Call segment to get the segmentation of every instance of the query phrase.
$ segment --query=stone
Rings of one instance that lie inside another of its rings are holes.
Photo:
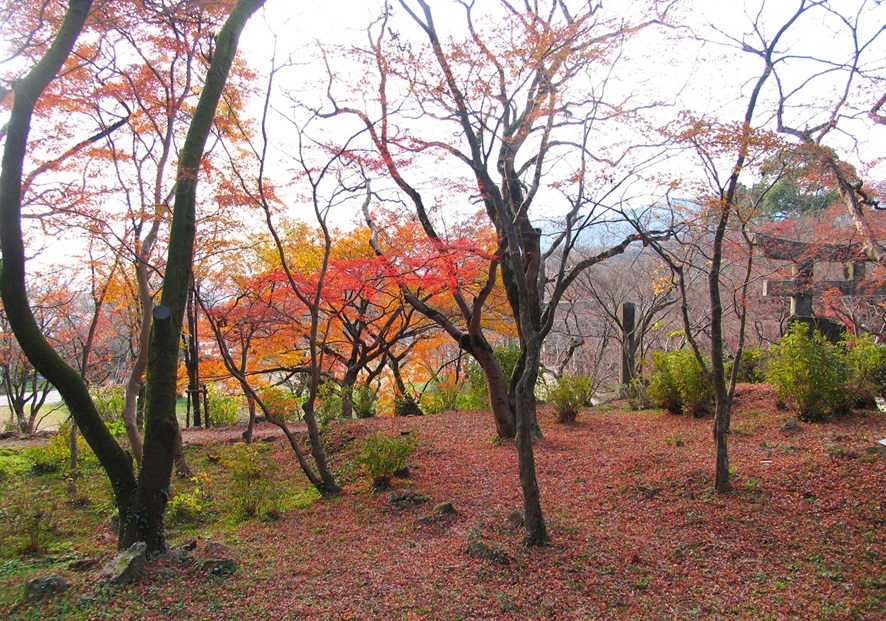
[[[67,590],[71,586],[62,576],[55,574],[38,577],[28,581],[25,585],[25,593],[24,597],[26,601],[33,602],[53,598]]]
[[[208,556],[219,557],[228,557],[232,556],[231,551],[227,546],[218,542],[208,542],[204,549],[204,553]]]
[[[506,565],[511,562],[511,558],[498,547],[494,547],[479,540],[474,540],[468,546],[466,551],[469,556],[482,560],[486,560],[499,565]]]
[[[226,576],[233,575],[236,571],[238,567],[238,563],[234,559],[226,558],[209,558],[202,561],[201,566],[202,568],[212,575],[219,576]]]
[[[86,571],[94,567],[99,563],[99,559],[95,558],[87,558],[85,559],[80,559],[71,561],[68,565],[68,569],[72,571]]]
[[[137,580],[143,574],[146,564],[146,542],[136,542],[127,550],[118,554],[109,564],[104,567],[100,573],[100,577],[107,586],[121,586]]]
[[[781,431],[786,432],[797,432],[802,430],[797,419],[795,418],[791,418],[781,427]]]
[[[458,513],[451,502],[446,501],[436,504],[433,510],[436,514],[443,515],[453,515]]]
[[[400,488],[389,493],[388,498],[389,503],[395,508],[399,510],[403,510],[410,506],[421,504],[429,501],[430,497],[420,492],[407,488]]]
[[[401,396],[396,398],[394,407],[395,411],[395,415],[401,417],[422,416],[423,412],[418,404],[409,396]]]
[[[197,545],[197,539],[190,539],[181,543],[174,547],[175,550],[179,549],[191,551],[196,549]]]
[[[525,516],[524,512],[520,509],[515,509],[508,514],[507,519],[508,523],[515,529],[523,527],[525,520]]]
[[[395,470],[393,474],[395,478],[405,479],[410,477],[411,471],[409,466],[405,466],[396,470]]]
[[[177,566],[182,567],[188,564],[190,560],[190,553],[188,549],[180,547],[178,547],[171,550],[167,553],[167,558],[169,562]]]

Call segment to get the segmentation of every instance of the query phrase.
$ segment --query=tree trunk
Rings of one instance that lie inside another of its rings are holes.
[[[247,399],[249,414],[246,430],[243,431],[242,437],[246,444],[251,444],[254,429],[256,413],[256,402],[254,397],[247,390]]]
[[[240,34],[249,17],[263,4],[265,0],[239,0],[216,38],[216,49],[180,155],[165,274],[160,305],[154,308],[147,366],[144,454],[133,506],[121,523],[120,548],[126,548],[136,541],[144,541],[152,553],[166,550],[163,522],[163,516],[169,496],[170,482],[179,434],[176,412],[178,355],[186,304],[191,282],[195,229],[196,193],[200,161],[236,51]]]
[[[354,404],[353,393],[357,379],[357,373],[349,369],[345,374],[342,381],[341,386],[342,414],[342,418],[346,420],[354,418]]]
[[[34,106],[43,92],[67,59],[91,9],[91,0],[71,0],[60,28],[45,55],[13,88],[15,94],[9,115],[0,176],[0,250],[3,254],[0,275],[0,293],[11,329],[31,364],[56,387],[108,476],[111,483],[115,501],[123,520],[126,516],[135,486],[134,473],[129,459],[102,422],[83,379],[77,371],[66,364],[48,342],[38,326],[28,300],[25,282],[25,258],[21,219],[23,164]]]
[[[79,457],[79,450],[77,442],[77,421],[71,418],[71,426],[69,436],[69,450],[70,454],[69,463],[69,476],[72,480],[76,478],[77,474],[77,469]]]
[[[517,383],[516,434],[516,445],[520,480],[524,504],[525,527],[524,542],[528,545],[537,546],[546,545],[549,541],[540,501],[540,494],[536,474],[533,441],[535,424],[534,389],[537,378],[540,354],[540,343],[530,342],[524,350],[527,354],[527,363]]]
[[[526,369],[527,351],[525,346],[521,344],[520,354],[516,363],[510,379],[509,398],[512,408],[515,412],[520,402],[523,401],[523,405],[530,419],[529,423],[533,439],[538,440],[542,438],[543,434],[537,419],[537,401],[534,390],[530,390],[528,394],[520,395],[517,386]],[[539,368],[540,359],[536,363],[536,370]]]
[[[142,389],[148,356],[147,348],[150,337],[153,302],[148,283],[149,276],[145,257],[140,254],[136,261],[136,276],[140,306],[141,305],[138,351],[125,386],[123,411],[122,415],[131,449],[137,463],[142,462],[143,442],[141,434],[141,426],[138,420],[138,398]]]
[[[199,355],[197,336],[197,306],[194,299],[197,294],[196,284],[192,283],[192,287],[189,293],[187,314],[188,330],[188,338],[186,339],[185,354],[187,373],[189,379],[188,388],[189,407],[193,413],[193,423],[195,427],[201,427],[201,414],[200,410],[201,404],[200,394]]]
[[[178,430],[176,441],[175,454],[174,458],[175,462],[175,471],[178,476],[185,478],[190,478],[195,475],[189,466],[186,459],[183,448],[183,441],[180,428]]]
[[[334,479],[329,469],[325,454],[322,445],[314,411],[314,400],[310,397],[302,406],[304,416],[304,420],[307,426],[312,457],[314,458],[322,483],[322,488],[317,489],[324,495],[335,495],[341,493],[341,489]]]
[[[490,407],[492,411],[498,437],[502,439],[508,439],[516,437],[515,414],[509,394],[507,381],[492,348],[484,338],[475,336],[470,338],[472,345],[470,352],[482,369],[487,383]]]
[[[216,50],[181,153],[161,312],[154,315],[147,372],[147,403],[143,462],[137,483],[130,459],[101,421],[82,375],[64,362],[42,334],[27,300],[25,258],[21,219],[23,165],[34,106],[70,54],[91,9],[91,0],[70,0],[62,23],[45,56],[22,78],[15,83],[0,174],[0,249],[2,256],[0,295],[12,330],[29,360],[59,391],[84,436],[98,458],[111,483],[120,518],[119,547],[125,548],[137,541],[145,541],[151,552],[164,550],[163,515],[167,501],[178,430],[175,409],[178,348],[193,251],[197,172],[204,148],[233,58],[240,32],[249,16],[262,5],[264,0],[239,0],[218,36]]]
[[[728,448],[728,434],[730,422],[730,404],[728,398],[721,401],[718,397],[716,404],[716,410],[713,431],[716,449],[715,484],[715,489],[722,494],[733,490],[730,480]]]

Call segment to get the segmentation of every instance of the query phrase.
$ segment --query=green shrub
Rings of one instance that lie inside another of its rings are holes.
[[[580,409],[591,405],[591,399],[593,392],[593,381],[589,378],[568,374],[564,374],[556,383],[555,387],[548,393],[548,402],[553,408],[557,423],[569,423],[574,422]]]
[[[116,385],[112,386],[90,386],[90,394],[101,419],[107,423],[115,422],[121,420],[125,399],[125,387],[121,385]]]
[[[406,466],[407,461],[415,449],[415,441],[412,437],[402,438],[379,434],[375,434],[368,437],[362,442],[359,454],[356,459],[357,465],[362,468],[371,479],[374,487],[383,488],[387,486],[396,472]]]
[[[236,422],[240,411],[243,406],[243,400],[241,396],[228,394],[222,391],[212,383],[207,383],[207,398],[209,406],[209,416],[211,425],[215,426],[226,425],[230,425]]]
[[[377,413],[378,399],[378,394],[370,385],[362,384],[353,388],[353,407],[355,415],[359,419],[373,418]]]
[[[330,422],[341,418],[343,409],[342,404],[342,399],[340,386],[335,382],[331,380],[323,380],[318,387],[318,404],[315,410],[315,415],[319,424],[324,425]]]
[[[648,396],[653,404],[674,413],[686,412],[697,415],[709,410],[713,397],[713,390],[693,352],[687,348],[668,352],[652,352],[652,372],[647,390]]]
[[[257,445],[238,444],[231,447],[230,452],[223,460],[230,473],[230,482],[228,503],[234,517],[238,519],[249,519],[257,517],[275,517],[279,515],[285,494],[283,489],[275,479],[278,469],[277,462],[263,458]]]
[[[190,478],[191,488],[187,490],[177,491],[167,504],[166,517],[172,523],[199,523],[204,519],[210,497],[208,491],[210,480],[207,475],[201,474]]]
[[[46,554],[50,549],[57,533],[53,517],[56,507],[44,498],[39,502],[33,502],[19,506],[19,511],[15,517],[15,531],[18,535],[19,543],[16,549],[16,553],[23,556],[34,556]]]
[[[483,370],[476,361],[472,360],[468,366],[466,375],[470,398],[466,401],[468,405],[467,409],[481,409],[489,407],[489,401],[488,388]],[[494,353],[500,365],[506,381],[509,381],[520,355],[520,351],[518,343],[508,345],[499,345],[494,348]]]
[[[124,420],[122,418],[110,422],[106,425],[108,429],[111,434],[117,437],[123,437],[127,435],[126,424]]]
[[[846,341],[847,358],[850,374],[850,389],[853,394],[863,399],[869,399],[874,396],[886,397],[886,348],[877,344],[875,338],[869,334],[858,337],[851,337]]]
[[[28,455],[32,462],[32,471],[37,474],[48,474],[60,472],[67,473],[70,463],[70,433],[71,427],[70,423],[65,423],[60,426],[57,434],[52,437],[46,445],[35,447],[28,450]],[[81,461],[94,459],[94,455],[82,435],[78,434],[77,438],[78,456]]]
[[[765,382],[766,378],[766,370],[770,351],[766,348],[749,348],[743,350],[739,364],[737,381],[741,383],[751,383],[755,384]],[[726,366],[726,373],[727,381],[731,374],[732,370],[732,360]]]
[[[628,399],[629,407],[633,410],[640,410],[649,408],[651,405],[651,401],[648,395],[648,388],[646,384],[642,379],[634,378],[625,386],[622,389],[624,397]]]
[[[429,390],[424,393],[421,405],[425,412],[432,414],[455,410],[459,408],[460,394],[459,387],[453,380],[446,378],[442,378],[435,381],[430,385]]]
[[[484,372],[480,365],[472,359],[467,366],[466,374],[468,393],[465,400],[466,409],[482,409],[489,406],[488,388]]]
[[[846,355],[840,347],[832,344],[816,330],[811,336],[805,324],[795,323],[773,348],[766,377],[768,383],[772,384],[778,397],[787,403],[804,420],[818,420],[828,415],[846,409],[849,404],[847,389],[850,376]]]
[[[680,391],[665,352],[655,352],[651,354],[652,359],[650,380],[646,391],[651,404],[673,413],[680,413],[682,409]]]

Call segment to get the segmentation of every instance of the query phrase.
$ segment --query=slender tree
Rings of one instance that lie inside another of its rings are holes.
[[[407,164],[425,152],[451,162],[454,171],[448,195],[480,203],[497,233],[497,248],[488,263],[488,286],[470,300],[457,290],[452,293],[462,314],[461,327],[447,321],[437,309],[405,293],[415,308],[442,326],[485,370],[496,427],[502,437],[516,436],[520,474],[526,508],[527,544],[542,544],[548,541],[539,502],[531,440],[539,436],[534,395],[542,342],[553,325],[555,308],[575,277],[591,265],[622,252],[641,235],[632,234],[596,255],[576,261],[572,251],[592,226],[600,224],[601,212],[594,207],[621,184],[616,181],[598,192],[595,166],[605,163],[609,179],[629,177],[645,156],[594,150],[593,144],[602,125],[637,118],[631,98],[607,102],[607,83],[625,41],[655,22],[659,15],[632,20],[606,16],[600,5],[589,3],[573,8],[562,2],[486,5],[495,18],[496,30],[485,29],[478,3],[461,2],[463,37],[441,36],[429,2],[400,0],[399,7],[418,30],[418,38],[406,27],[399,31],[387,12],[371,31],[366,57],[377,72],[376,110],[349,105],[330,88],[331,114],[355,116],[363,123],[380,161],[376,164],[398,188],[417,215],[425,236],[446,252],[446,238],[432,200]],[[508,384],[482,331],[482,311],[499,271],[518,332],[521,356]],[[547,244],[542,242],[542,224],[533,208],[541,204],[561,215]],[[431,122],[426,130],[405,121],[415,110]],[[367,211],[369,226],[379,231]],[[561,170],[555,162],[571,162]]]

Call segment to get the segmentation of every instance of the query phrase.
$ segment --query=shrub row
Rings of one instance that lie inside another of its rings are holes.
[[[861,399],[871,404],[874,396],[886,396],[886,347],[878,346],[872,336],[850,337],[839,345],[832,344],[818,332],[810,333],[806,324],[796,323],[780,341],[768,349],[751,349],[744,351],[739,363],[738,381],[754,383],[764,381],[772,385],[778,397],[794,410],[805,420],[815,420],[847,410]],[[654,352],[651,357],[651,369],[646,394],[651,404],[675,413],[687,412],[697,415],[709,410],[713,400],[713,391],[695,355],[689,349],[669,352]],[[731,361],[727,366],[727,374],[732,372]]]

